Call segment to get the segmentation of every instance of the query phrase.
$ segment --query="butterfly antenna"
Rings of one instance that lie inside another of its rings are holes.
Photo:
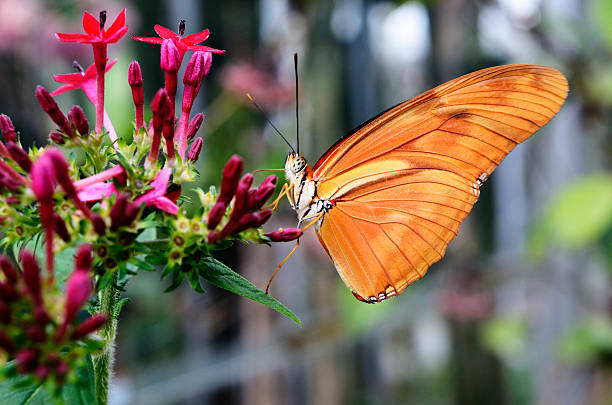
[[[260,106],[253,98],[248,92],[246,95],[249,100],[254,104],[266,120],[278,134],[287,144],[295,155],[297,153],[293,147],[283,135],[280,131],[271,121],[267,116],[263,109]]]
[[[299,156],[299,102],[298,69],[298,56],[297,52],[295,53],[294,54],[294,64],[295,76],[295,80],[296,108],[296,128],[297,148],[297,153]]]

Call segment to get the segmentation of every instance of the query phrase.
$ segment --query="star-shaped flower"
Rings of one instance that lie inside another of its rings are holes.
[[[94,63],[82,72],[72,73],[68,74],[54,75],[54,79],[59,83],[63,83],[65,84],[51,93],[52,96],[56,96],[63,93],[73,90],[81,89],[93,105],[97,106],[97,86],[96,82],[97,78],[97,70]],[[109,137],[114,146],[117,138],[116,132],[105,109],[103,112],[103,123],[109,134]],[[106,64],[105,73],[107,72],[117,63],[118,59],[116,58]]]
[[[167,191],[169,181],[172,171],[171,167],[161,170],[156,177],[149,185],[154,188],[133,201],[137,204],[145,203],[148,207],[150,205],[174,215],[178,214],[179,207],[171,200],[167,197],[165,195]]]
[[[83,17],[83,27],[86,34],[69,34],[55,33],[56,38],[64,42],[75,42],[88,44],[103,43],[107,44],[116,42],[124,36],[128,30],[128,26],[125,25],[126,15],[126,10],[123,9],[110,27],[106,30],[104,29],[105,17],[101,17],[102,22],[86,11]],[[106,15],[104,11],[102,15]]]
[[[198,44],[204,41],[209,37],[210,33],[208,29],[206,29],[200,32],[183,37],[184,29],[184,24],[182,21],[181,23],[178,34],[160,25],[155,25],[154,28],[160,38],[150,37],[141,37],[133,36],[132,38],[138,41],[152,43],[161,45],[164,39],[169,39],[173,41],[179,52],[181,61],[186,51],[202,51],[214,53],[225,53],[225,50],[221,50]]]
[[[108,182],[105,180],[118,176],[124,172],[118,165],[99,174],[80,180],[75,183],[79,198],[83,201],[96,201],[109,197],[113,194],[119,194],[112,181]],[[153,206],[174,215],[178,213],[179,208],[173,200],[167,196],[174,197],[174,193],[168,191],[168,185],[172,172],[172,168],[167,168],[160,171],[155,178],[149,185],[153,188],[135,199],[134,203],[139,205],[143,203],[148,206]]]
[[[82,72],[54,75],[55,80],[60,83],[64,83],[65,84],[51,93],[52,97],[70,91],[80,89],[84,91],[87,96],[94,105],[96,104],[96,67],[93,63]],[[107,72],[117,63],[118,59],[116,58],[107,63],[105,70],[105,74]]]

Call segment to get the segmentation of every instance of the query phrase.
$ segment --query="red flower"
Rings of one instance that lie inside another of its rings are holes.
[[[126,14],[126,10],[123,9],[110,27],[106,30],[104,29],[105,17],[101,17],[103,21],[100,21],[87,12],[84,13],[83,20],[83,27],[86,33],[87,34],[67,34],[55,33],[56,38],[64,42],[75,42],[88,44],[103,43],[107,44],[116,42],[123,37],[128,30],[128,26],[125,25]]]
[[[209,30],[207,29],[195,34],[193,34],[183,37],[183,33],[180,28],[178,34],[160,25],[155,25],[154,28],[160,38],[150,37],[141,37],[133,36],[132,38],[138,41],[152,43],[161,45],[164,39],[169,39],[173,41],[179,51],[181,61],[187,50],[196,51],[201,51],[215,53],[225,53],[225,50],[221,50],[198,44],[206,40],[209,36]],[[182,30],[184,30],[184,22],[181,25]]]
[[[94,63],[82,72],[54,75],[55,80],[60,83],[64,83],[65,84],[51,93],[52,96],[56,96],[65,92],[78,89],[82,89],[92,104],[96,105],[96,67]],[[117,63],[118,59],[116,58],[106,64],[105,73],[107,72]]]

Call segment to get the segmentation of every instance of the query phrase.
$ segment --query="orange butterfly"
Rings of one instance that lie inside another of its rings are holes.
[[[332,146],[311,169],[303,156],[293,153],[288,156],[285,167],[287,181],[278,197],[287,196],[301,223],[308,222],[306,228],[314,224],[319,239],[346,285],[361,302],[374,303],[399,294],[411,283],[422,277],[431,265],[441,259],[449,242],[456,236],[461,223],[478,199],[480,186],[511,150],[547,123],[561,107],[568,93],[567,81],[561,73],[550,67],[531,65],[506,65],[480,70],[453,80],[389,109],[367,122]]]

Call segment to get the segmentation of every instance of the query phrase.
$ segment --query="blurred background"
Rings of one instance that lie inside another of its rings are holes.
[[[0,111],[10,115],[26,141],[42,146],[52,125],[36,103],[33,90],[37,83],[55,90],[52,74],[71,73],[73,59],[85,67],[92,63],[90,48],[55,41],[52,32],[80,32],[81,12],[107,9],[111,22],[122,8],[127,8],[129,35],[154,36],[154,23],[176,30],[180,19],[187,19],[186,35],[209,28],[212,35],[204,44],[228,51],[216,56],[194,110],[207,114],[201,132],[205,146],[199,162],[203,189],[220,181],[222,164],[235,152],[244,157],[248,170],[283,167],[288,149],[244,96],[249,91],[290,141],[295,135],[293,52],[299,52],[301,149],[312,165],[337,138],[375,114],[436,85],[480,68],[507,63],[533,63],[553,66],[568,76],[570,96],[559,114],[548,125],[510,154],[483,187],[480,199],[441,261],[432,267],[426,277],[410,286],[401,296],[377,305],[360,304],[343,284],[311,231],[302,238],[303,244],[275,279],[271,292],[303,320],[303,328],[267,308],[209,286],[205,295],[198,295],[187,286],[167,295],[158,274],[138,274],[128,287],[131,300],[121,313],[112,404],[484,404],[612,404],[612,172],[612,2],[608,0],[466,0],[432,1],[320,0],[130,1],[0,0]],[[126,65],[135,58],[142,64],[147,100],[163,85],[158,47],[126,38],[108,50],[119,62],[107,75],[107,109],[119,134],[131,132],[133,115]],[[262,288],[292,245],[236,246],[219,258]],[[266,229],[296,226],[296,217],[285,200]],[[88,104],[84,96],[73,92],[57,97],[62,107]]]

